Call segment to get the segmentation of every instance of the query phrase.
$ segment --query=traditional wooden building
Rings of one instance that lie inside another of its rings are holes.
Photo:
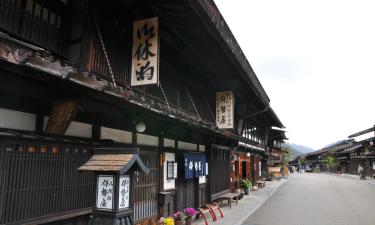
[[[260,172],[255,170],[270,140],[269,135],[272,126],[284,127],[269,104],[270,100],[214,3],[210,1],[148,1],[116,0],[112,1],[88,0],[79,1],[65,0],[56,1],[36,0],[1,0],[0,8],[0,224],[87,224],[95,199],[95,180],[93,174],[76,170],[90,159],[94,148],[106,147],[137,148],[149,174],[132,171],[132,194],[130,206],[134,212],[134,220],[140,224],[153,224],[158,217],[186,207],[197,207],[230,191],[230,160],[234,151],[240,149],[251,151],[255,177]]]
[[[272,162],[274,166],[275,160],[280,164],[282,159],[284,155],[281,149],[282,147],[282,143],[287,139],[285,135],[285,131],[279,129],[269,128],[268,136],[259,136],[259,142],[254,141],[254,144],[246,144],[239,141],[239,147],[233,152],[231,160],[231,190],[233,191],[238,190],[240,181],[244,178],[248,179],[254,183],[262,178],[262,176],[266,173],[268,165]],[[255,132],[260,127],[255,127],[252,129],[246,129],[242,136],[252,139]],[[276,151],[280,151],[280,154],[277,154]],[[281,123],[277,124],[282,127]]]
[[[275,166],[284,164],[284,160],[286,159],[285,141],[287,138],[284,130],[275,129],[271,129],[271,138],[273,141],[272,147],[269,156],[267,160],[267,165],[270,166]]]
[[[365,176],[371,177],[375,177],[375,143],[374,145],[375,139],[371,133],[375,132],[375,126],[367,129],[353,134],[348,136],[351,138],[357,138],[363,135],[370,135],[371,137],[361,140],[355,143],[352,147],[347,149],[344,151],[348,156],[349,159],[348,164],[348,173],[354,174],[358,174],[358,169],[359,165],[363,166],[365,174]]]
[[[308,153],[303,156],[306,165],[308,165],[316,171],[325,172],[345,172],[347,169],[347,165],[348,161],[344,152],[343,154],[342,151],[353,146],[354,142],[354,139],[347,139],[336,142],[316,151]],[[331,157],[335,162],[327,165],[326,157]]]

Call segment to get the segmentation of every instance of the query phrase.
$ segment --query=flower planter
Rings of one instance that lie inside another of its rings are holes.
[[[178,225],[185,225],[185,221],[175,221],[175,223],[173,224]]]
[[[249,188],[244,188],[244,193],[245,195],[249,195]]]
[[[185,219],[186,225],[192,225],[192,217],[188,217]]]

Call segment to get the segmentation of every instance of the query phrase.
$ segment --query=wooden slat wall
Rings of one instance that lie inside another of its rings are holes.
[[[158,159],[158,155],[154,152],[141,151],[140,155],[142,159],[145,164],[150,170],[149,176],[141,172],[136,172],[134,181],[135,183],[134,209],[134,220],[138,221],[143,219],[157,216],[158,212],[157,198],[159,182],[159,174]]]
[[[21,7],[19,7],[19,2],[18,4],[14,1],[3,0],[1,1],[0,2],[0,28],[13,34],[18,33],[21,17]]]
[[[0,29],[26,41],[36,45],[61,56],[66,57],[67,55],[68,38],[67,25],[66,21],[68,6],[60,1],[16,0],[2,0],[0,3]]]
[[[195,208],[195,195],[200,193],[195,193],[195,179],[186,179],[182,176],[179,177],[182,177],[178,180],[177,184],[177,188],[178,190],[176,194],[177,200],[176,210],[180,210],[181,211],[186,208],[189,207]]]
[[[98,24],[108,56],[114,75],[116,83],[123,86],[130,86],[130,56],[131,46],[130,42],[131,38],[130,25],[124,18],[128,14],[123,6],[119,6],[112,2],[98,1],[93,1],[94,8],[93,13],[91,13],[89,17],[90,24],[89,28],[90,32],[90,46],[87,65],[89,71],[100,76],[105,80],[112,81],[112,78],[104,56],[104,52],[100,42],[99,36],[94,21],[94,16],[97,18]]]
[[[89,159],[91,153],[90,149],[82,146],[67,146],[63,144],[44,144],[43,142],[30,144],[23,142],[4,143],[0,140],[1,144],[0,155],[1,168],[0,179],[0,224],[6,224],[12,222],[23,221],[50,216],[52,214],[57,215],[71,211],[87,208],[92,206],[94,182],[93,175],[89,173],[78,172],[77,168]]]
[[[212,178],[211,184],[212,190],[212,195],[213,195],[222,191],[231,189],[230,188],[230,166],[229,151],[222,150],[213,148],[215,149],[211,150],[212,164],[210,170]]]
[[[205,205],[207,202],[207,191],[206,184],[200,184],[199,187],[199,200],[198,205],[201,206]]]
[[[166,97],[170,106],[185,111],[193,116],[197,116],[193,104],[196,105],[200,118],[208,122],[214,123],[213,112],[209,107],[214,105],[213,101],[209,106],[209,99],[205,97],[210,94],[207,87],[199,81],[193,82],[195,77],[199,77],[198,73],[192,70],[188,64],[181,57],[181,53],[161,37],[160,64],[159,79],[162,87],[154,85],[139,87],[131,87],[136,91],[145,95],[159,102],[166,104]],[[95,15],[99,21],[99,25],[105,46],[108,53],[110,63],[112,67],[116,84],[123,86],[130,86],[131,48],[131,22],[126,23],[126,15],[130,13],[125,11],[120,12],[121,7],[116,7],[115,3],[110,4],[102,1],[94,1],[95,7]],[[93,19],[92,17],[90,20],[90,42],[87,63],[88,70],[92,73],[105,80],[112,81],[108,66],[105,59],[103,51]],[[213,91],[210,96],[216,96]],[[164,91],[165,96],[163,95],[162,88]],[[192,103],[191,98],[193,99],[194,103]]]

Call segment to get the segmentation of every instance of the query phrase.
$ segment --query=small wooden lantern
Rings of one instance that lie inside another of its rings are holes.
[[[86,171],[90,171],[94,172],[96,176],[95,199],[95,204],[93,208],[93,219],[92,224],[108,225],[111,224],[134,224],[133,217],[132,188],[133,172],[136,170],[140,170],[148,174],[150,170],[144,164],[139,155],[139,149],[133,148],[96,148],[94,152],[93,156],[83,165],[77,170]]]

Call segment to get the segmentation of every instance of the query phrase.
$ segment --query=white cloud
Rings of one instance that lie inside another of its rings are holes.
[[[248,0],[217,0],[215,1],[261,82],[271,99],[271,104],[287,128],[290,141],[318,148],[330,143],[346,138],[351,134],[370,127],[374,125],[375,105],[374,99],[375,71],[375,30],[373,26],[375,19],[374,7],[375,2],[368,0],[317,0],[313,1],[295,0],[266,0],[262,1]]]

